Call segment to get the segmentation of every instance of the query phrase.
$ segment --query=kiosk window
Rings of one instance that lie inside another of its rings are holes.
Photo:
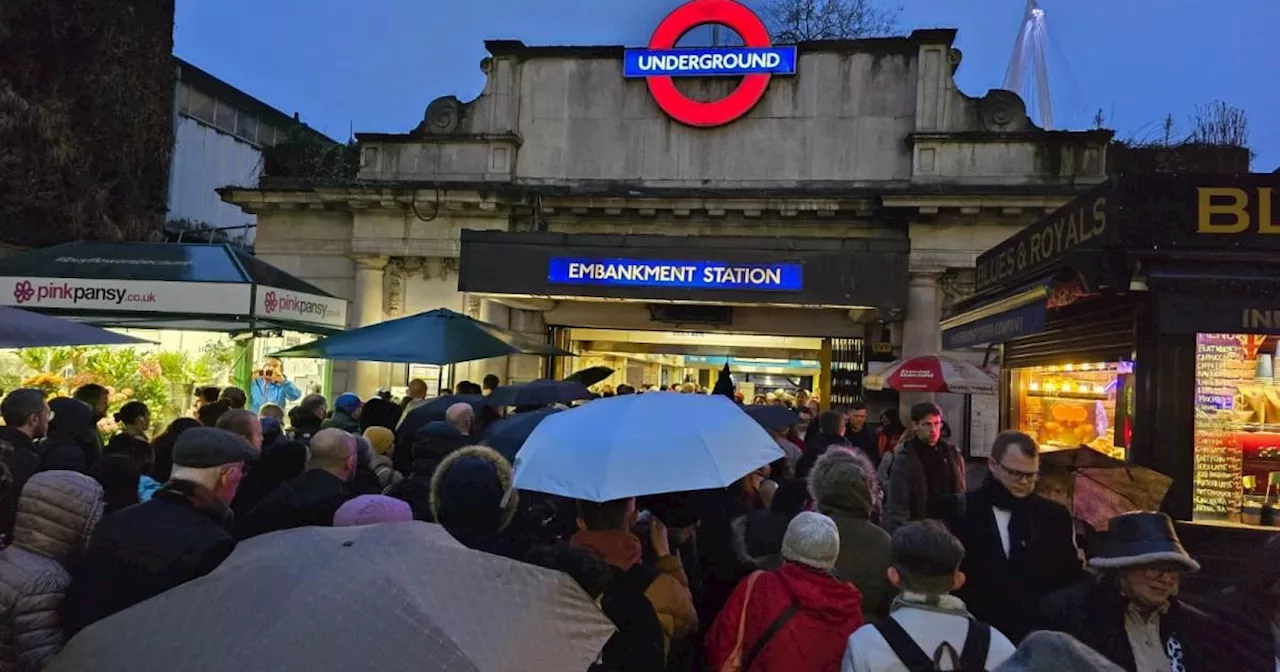
[[[1280,388],[1274,376],[1280,338],[1258,335],[1197,333],[1194,456],[1194,492],[1193,507],[1195,519],[1256,525],[1262,522],[1262,510],[1275,506],[1280,499]]]
[[[1109,362],[1030,367],[1012,369],[1011,420],[1014,427],[1034,437],[1045,450],[1073,448],[1084,445],[1119,459],[1126,459],[1125,448],[1129,434],[1127,404],[1132,367],[1130,362]]]

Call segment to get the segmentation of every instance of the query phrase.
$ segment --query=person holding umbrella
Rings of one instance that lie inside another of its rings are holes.
[[[685,639],[696,630],[698,620],[681,560],[670,552],[666,526],[656,516],[649,521],[650,536],[657,558],[656,566],[650,567],[641,562],[642,541],[630,531],[636,522],[635,497],[601,503],[578,501],[578,521],[581,529],[569,540],[572,545],[592,550],[611,566],[615,574],[614,585],[618,591],[633,590],[645,597],[661,624],[663,637],[661,665],[665,665],[666,656],[674,642]]]

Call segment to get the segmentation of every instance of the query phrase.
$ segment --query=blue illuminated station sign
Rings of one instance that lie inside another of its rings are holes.
[[[669,50],[627,50],[624,57],[624,76],[628,78],[639,78],[655,76],[688,77],[729,76],[756,74],[793,75],[796,70],[796,47],[792,46],[761,48],[685,48]]]
[[[725,262],[618,259],[599,259],[556,257],[551,259],[547,280],[551,284],[616,287],[663,287],[687,289],[799,292],[803,286],[803,265],[796,263],[747,264]]]

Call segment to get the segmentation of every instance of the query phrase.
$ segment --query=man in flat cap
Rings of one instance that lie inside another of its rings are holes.
[[[191,428],[180,436],[173,449],[173,467],[169,481],[146,502],[129,507],[105,518],[93,532],[82,563],[74,573],[61,610],[68,638],[92,623],[214,570],[232,551],[236,543],[229,530],[231,516],[228,506],[238,489],[244,463],[258,459],[258,450],[242,437],[220,428]]]

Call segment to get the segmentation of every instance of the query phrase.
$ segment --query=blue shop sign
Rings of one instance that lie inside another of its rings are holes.
[[[797,292],[802,290],[803,265],[798,263],[752,264],[704,261],[678,261],[627,259],[600,259],[555,257],[551,259],[548,275],[548,283],[555,284],[624,287],[663,287],[693,289]]]
[[[994,343],[1002,343],[1011,339],[1038,333],[1045,329],[1046,311],[1046,303],[1042,300],[1030,304],[996,314],[944,331],[942,335],[942,346],[944,350],[949,350]]]
[[[797,50],[795,46],[744,48],[686,48],[663,50],[637,49],[627,50],[624,54],[624,78],[640,78],[659,76],[683,77],[736,76],[753,74],[794,75],[796,71]]]

